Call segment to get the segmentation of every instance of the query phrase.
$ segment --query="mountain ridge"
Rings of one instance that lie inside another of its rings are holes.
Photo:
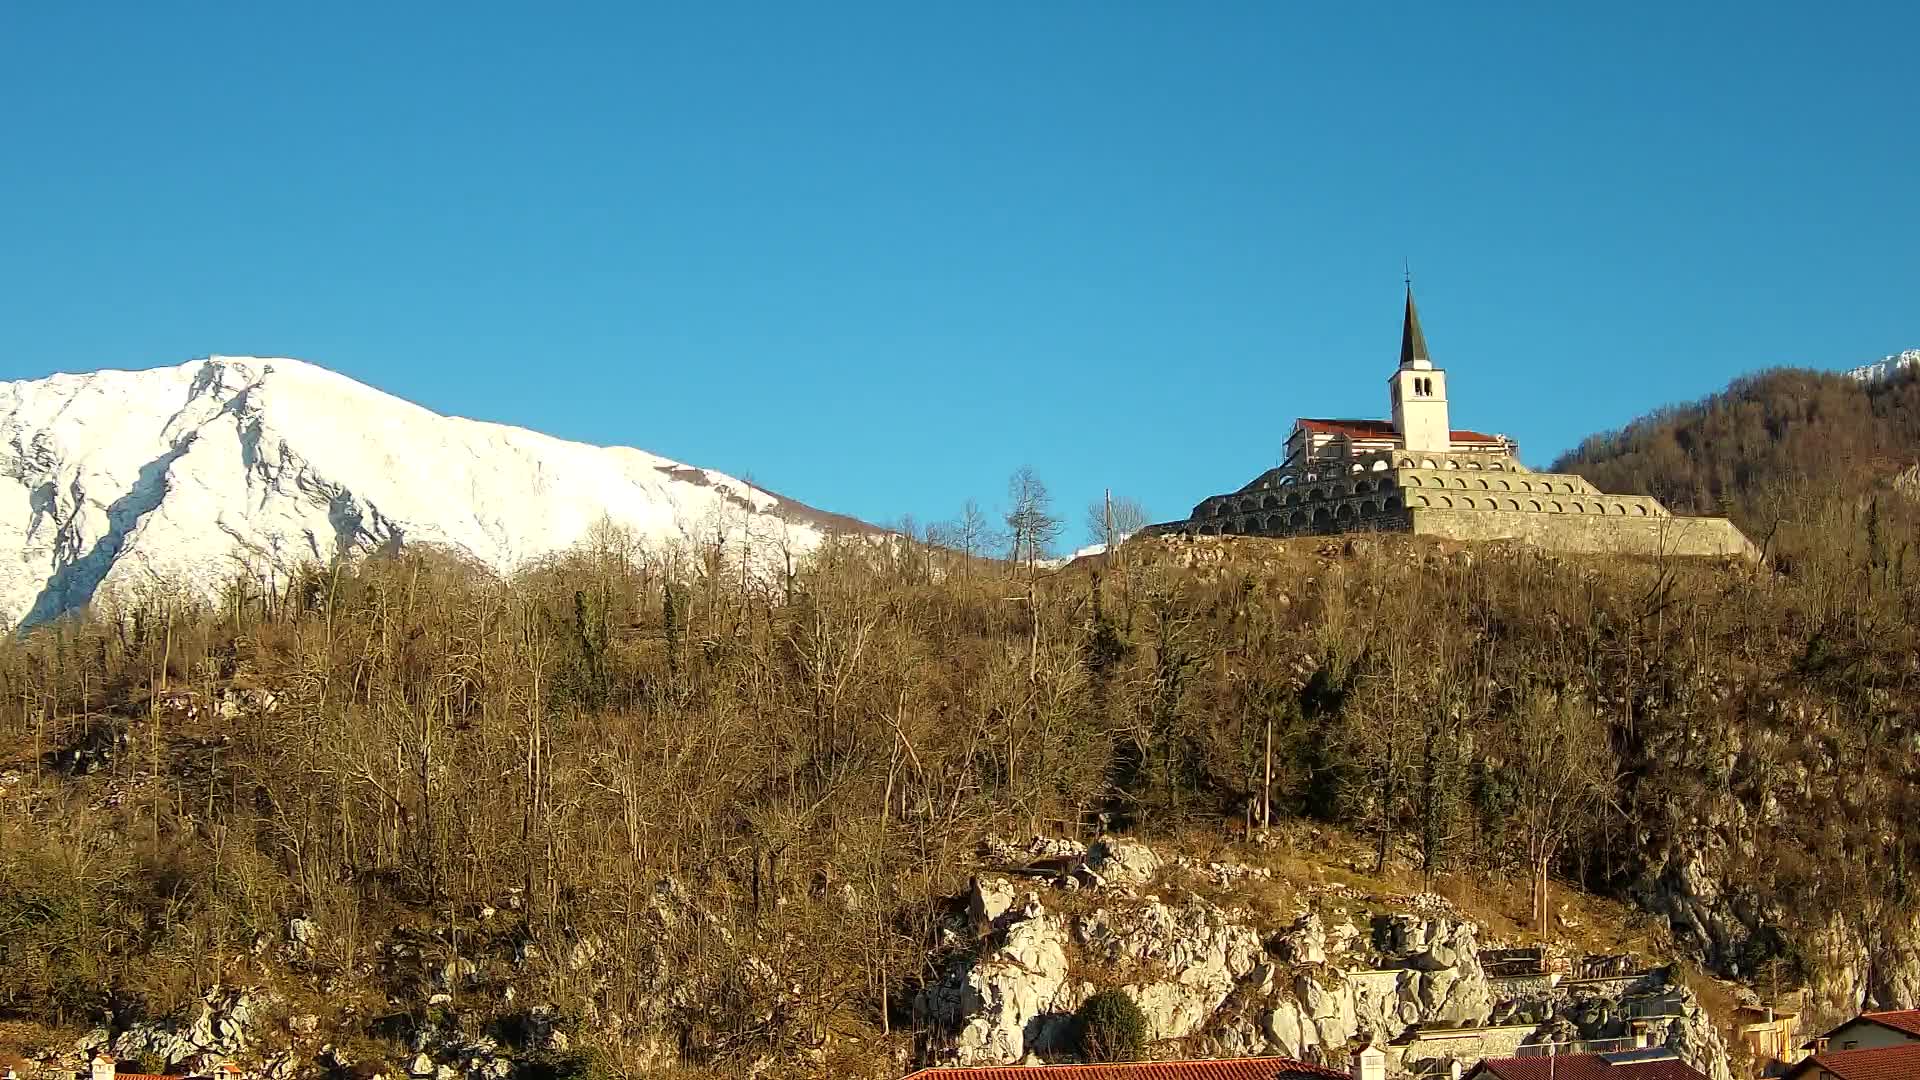
[[[627,446],[599,447],[497,422],[444,415],[302,359],[215,355],[172,366],[73,373],[0,383],[0,478],[20,485],[19,498],[0,498],[0,618],[9,624],[41,622],[89,603],[101,589],[168,580],[211,591],[237,571],[276,576],[298,564],[411,543],[444,545],[503,573],[575,544],[603,519],[651,542],[718,538],[752,550],[768,545],[807,551],[829,534],[871,528],[774,494],[731,476]]]

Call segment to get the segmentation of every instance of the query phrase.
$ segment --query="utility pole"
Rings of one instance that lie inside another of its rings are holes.
[[[1266,718],[1264,761],[1264,780],[1262,798],[1262,829],[1271,829],[1271,795],[1273,764],[1273,709],[1269,707],[1265,710]]]

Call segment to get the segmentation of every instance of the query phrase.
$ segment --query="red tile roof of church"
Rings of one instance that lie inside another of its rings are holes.
[[[1366,419],[1346,419],[1302,418],[1297,421],[1298,426],[1317,433],[1344,435],[1350,438],[1370,439],[1394,437],[1397,433],[1390,420]],[[1499,437],[1469,430],[1452,430],[1450,436],[1453,442],[1470,442],[1496,443]]]
[[[1001,1066],[962,1068],[932,1068],[909,1074],[907,1080],[1038,1080],[1057,1077],[1061,1080],[1346,1080],[1350,1074],[1278,1056],[1246,1059],[1037,1066]]]

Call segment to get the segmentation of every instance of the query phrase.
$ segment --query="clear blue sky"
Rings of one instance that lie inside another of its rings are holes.
[[[1914,4],[1303,4],[1261,3],[672,4],[3,4],[0,17],[0,378],[174,363],[209,353],[293,354],[438,409],[656,453],[737,473],[825,508],[880,521],[949,516],[968,495],[996,507],[1015,466],[1034,464],[1074,523],[1105,485],[1169,518],[1271,465],[1294,415],[1381,415],[1397,346],[1402,257],[1411,257],[1430,345],[1449,375],[1456,424],[1514,434],[1537,465],[1586,435],[1772,363],[1846,366],[1920,343],[1920,17]]]

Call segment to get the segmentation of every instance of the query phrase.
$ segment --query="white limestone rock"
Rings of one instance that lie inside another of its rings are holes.
[[[1101,840],[1088,850],[1087,863],[1110,887],[1135,888],[1148,884],[1161,869],[1162,861],[1152,849],[1143,844],[1120,840]]]
[[[938,1059],[959,1066],[1013,1064],[1032,1054],[1048,1052],[1060,1026],[1048,1017],[1061,1017],[1077,1002],[1069,987],[1067,954],[1068,932],[1063,918],[1049,913],[1020,914],[1007,924],[1002,941],[949,967],[940,982],[922,993],[916,1006],[936,1034]]]
[[[1176,908],[1152,897],[1136,908],[1097,911],[1080,922],[1079,937],[1089,951],[1111,963],[1133,962],[1152,975],[1127,988],[1149,1018],[1155,1039],[1181,1038],[1196,1033],[1242,981],[1258,968],[1265,955],[1257,932],[1212,904],[1194,896]]]

